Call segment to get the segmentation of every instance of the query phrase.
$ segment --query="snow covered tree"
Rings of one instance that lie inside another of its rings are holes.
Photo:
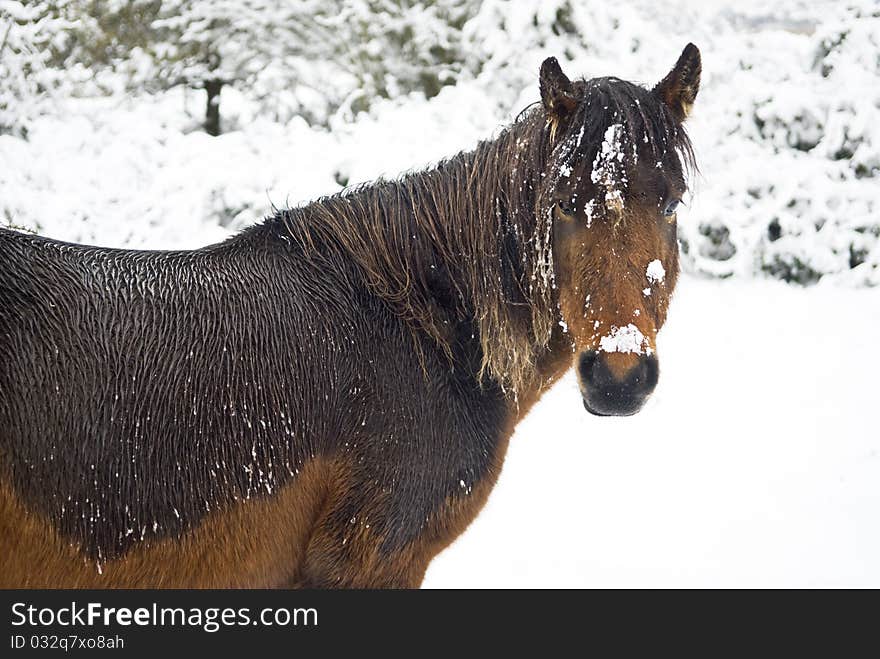
[[[418,90],[429,98],[436,95],[444,85],[454,84],[464,71],[477,68],[467,58],[467,46],[462,39],[462,26],[475,15],[481,3],[477,0],[342,0],[337,13],[315,19],[337,34],[333,56],[340,67],[354,79],[355,85],[344,104],[354,112],[368,109],[372,98],[391,98]]]
[[[46,110],[52,102],[55,91],[62,79],[61,72],[51,66],[57,51],[64,49],[69,22],[62,16],[65,0],[29,1],[7,0],[0,5],[0,133],[26,134],[28,120]]]
[[[245,90],[252,88],[268,69],[274,72],[286,72],[287,83],[296,84],[298,58],[306,54],[317,56],[325,55],[327,50],[321,46],[334,37],[315,20],[334,3],[307,0],[291,3],[284,0],[216,0],[210,3],[187,0],[164,0],[153,24],[156,40],[150,48],[158,68],[157,77],[166,87],[181,84],[206,90],[205,130],[214,136],[220,133],[220,95],[224,86],[233,85]]]
[[[444,85],[453,83],[464,67],[460,41],[461,27],[479,4],[476,0],[302,0],[294,4],[283,0],[219,0],[209,3],[186,0],[164,0],[154,25],[158,39],[152,50],[159,68],[159,76],[167,85],[184,84],[207,91],[205,128],[211,135],[220,133],[219,97],[224,86],[233,85],[282,116],[285,104],[303,111],[304,99],[292,89],[309,92],[324,105],[311,120],[340,108],[365,111],[374,97],[389,98],[418,89],[430,98]]]
[[[122,74],[130,88],[155,90],[156,86],[150,84],[155,71],[143,66],[144,60],[141,56],[148,50],[156,38],[155,21],[163,4],[162,0],[66,0],[66,13],[70,20],[68,47],[62,55],[65,63],[79,63],[94,71],[110,70]]]
[[[128,90],[155,92],[181,85],[206,91],[205,130],[214,136],[221,132],[220,96],[225,86],[235,87],[270,116],[282,121],[297,113],[313,123],[325,123],[335,111],[348,116],[368,109],[375,98],[393,98],[417,90],[430,98],[470,68],[460,28],[479,8],[480,0],[211,0],[38,0],[34,2],[10,1],[0,4],[5,18],[0,64],[8,74],[1,84],[8,90],[16,86],[15,98],[44,92],[52,81],[68,78],[77,64],[81,75],[76,80],[81,93]],[[0,109],[11,107],[5,100]]]

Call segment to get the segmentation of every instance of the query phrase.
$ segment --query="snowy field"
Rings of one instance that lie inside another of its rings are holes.
[[[27,138],[0,134],[0,221],[68,241],[147,249],[192,248],[220,240],[279,206],[293,205],[356,183],[417,168],[488,138],[538,96],[537,71],[544,56],[557,55],[570,75],[612,75],[652,83],[665,75],[688,40],[703,52],[703,82],[690,125],[701,172],[678,222],[688,247],[684,275],[659,342],[661,382],[645,409],[636,417],[599,419],[585,413],[571,375],[544,398],[516,431],[500,481],[485,510],[463,536],[435,560],[425,580],[428,587],[776,586],[880,586],[880,288],[880,13],[875,0],[840,2],[727,3],[674,0],[661,6],[650,0],[615,5],[571,3],[576,35],[555,34],[558,1],[486,1],[479,16],[465,26],[466,36],[488,53],[482,70],[428,99],[418,94],[375,103],[368,114],[332,117],[327,127],[311,126],[299,117],[283,123],[258,115],[247,97],[231,87],[222,94],[226,134],[211,138],[199,129],[204,94],[180,88],[152,96],[118,94],[103,98],[66,98],[30,125]],[[764,278],[782,272],[815,285],[803,287]]]
[[[775,282],[713,282],[685,277],[678,287],[668,322],[658,339],[661,375],[657,390],[642,412],[630,418],[596,418],[584,412],[572,373],[543,398],[516,431],[500,480],[483,512],[464,535],[434,561],[426,576],[425,587],[880,587],[880,424],[878,410],[880,295],[874,290],[798,289]]]

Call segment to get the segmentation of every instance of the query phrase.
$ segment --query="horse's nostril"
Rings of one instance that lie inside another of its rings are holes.
[[[584,381],[591,379],[591,375],[593,368],[596,363],[598,355],[597,351],[587,351],[581,354],[578,367],[581,378]]]
[[[630,415],[638,411],[655,388],[659,375],[659,365],[655,355],[629,355],[626,364],[630,366],[621,372],[620,363],[612,370],[607,354],[590,351],[582,354],[579,359],[578,367],[585,407],[590,413],[601,415]]]

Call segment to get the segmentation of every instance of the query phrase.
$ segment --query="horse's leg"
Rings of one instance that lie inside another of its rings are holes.
[[[372,482],[364,483],[359,487],[347,486],[344,479],[336,481],[311,534],[299,572],[291,586],[305,588],[418,588],[432,559],[462,533],[483,507],[495,482],[499,470],[493,469],[473,485],[467,496],[446,498],[434,508],[427,519],[405,544],[388,549],[385,535],[401,520],[394,520],[381,495],[371,488]]]
[[[319,530],[312,538],[300,576],[291,586],[298,588],[333,589],[341,588],[414,589],[420,586],[431,557],[420,556],[417,552],[405,550],[383,557],[380,548],[381,540],[372,543],[361,543],[359,547],[346,551],[335,550],[333,546],[333,534],[327,534]]]
[[[338,488],[328,500],[313,530],[297,577],[291,585],[300,588],[418,588],[433,554],[428,555],[417,542],[392,552],[383,551],[384,536],[377,530],[383,526],[381,519],[383,510],[371,504],[369,489],[355,495],[350,488]]]

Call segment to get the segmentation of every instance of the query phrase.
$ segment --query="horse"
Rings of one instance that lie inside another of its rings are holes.
[[[7,229],[0,235],[0,586],[118,588],[408,588],[420,586],[429,562],[476,518],[497,479],[513,429],[539,398],[570,368],[575,369],[584,407],[594,415],[617,416],[637,413],[659,380],[656,337],[665,320],[679,269],[675,214],[696,163],[684,125],[700,86],[701,53],[690,43],[666,76],[651,88],[612,77],[570,80],[553,57],[539,68],[539,99],[492,139],[422,170],[344,190],[302,206],[280,210],[223,242],[190,251],[138,251],[71,244]]]

